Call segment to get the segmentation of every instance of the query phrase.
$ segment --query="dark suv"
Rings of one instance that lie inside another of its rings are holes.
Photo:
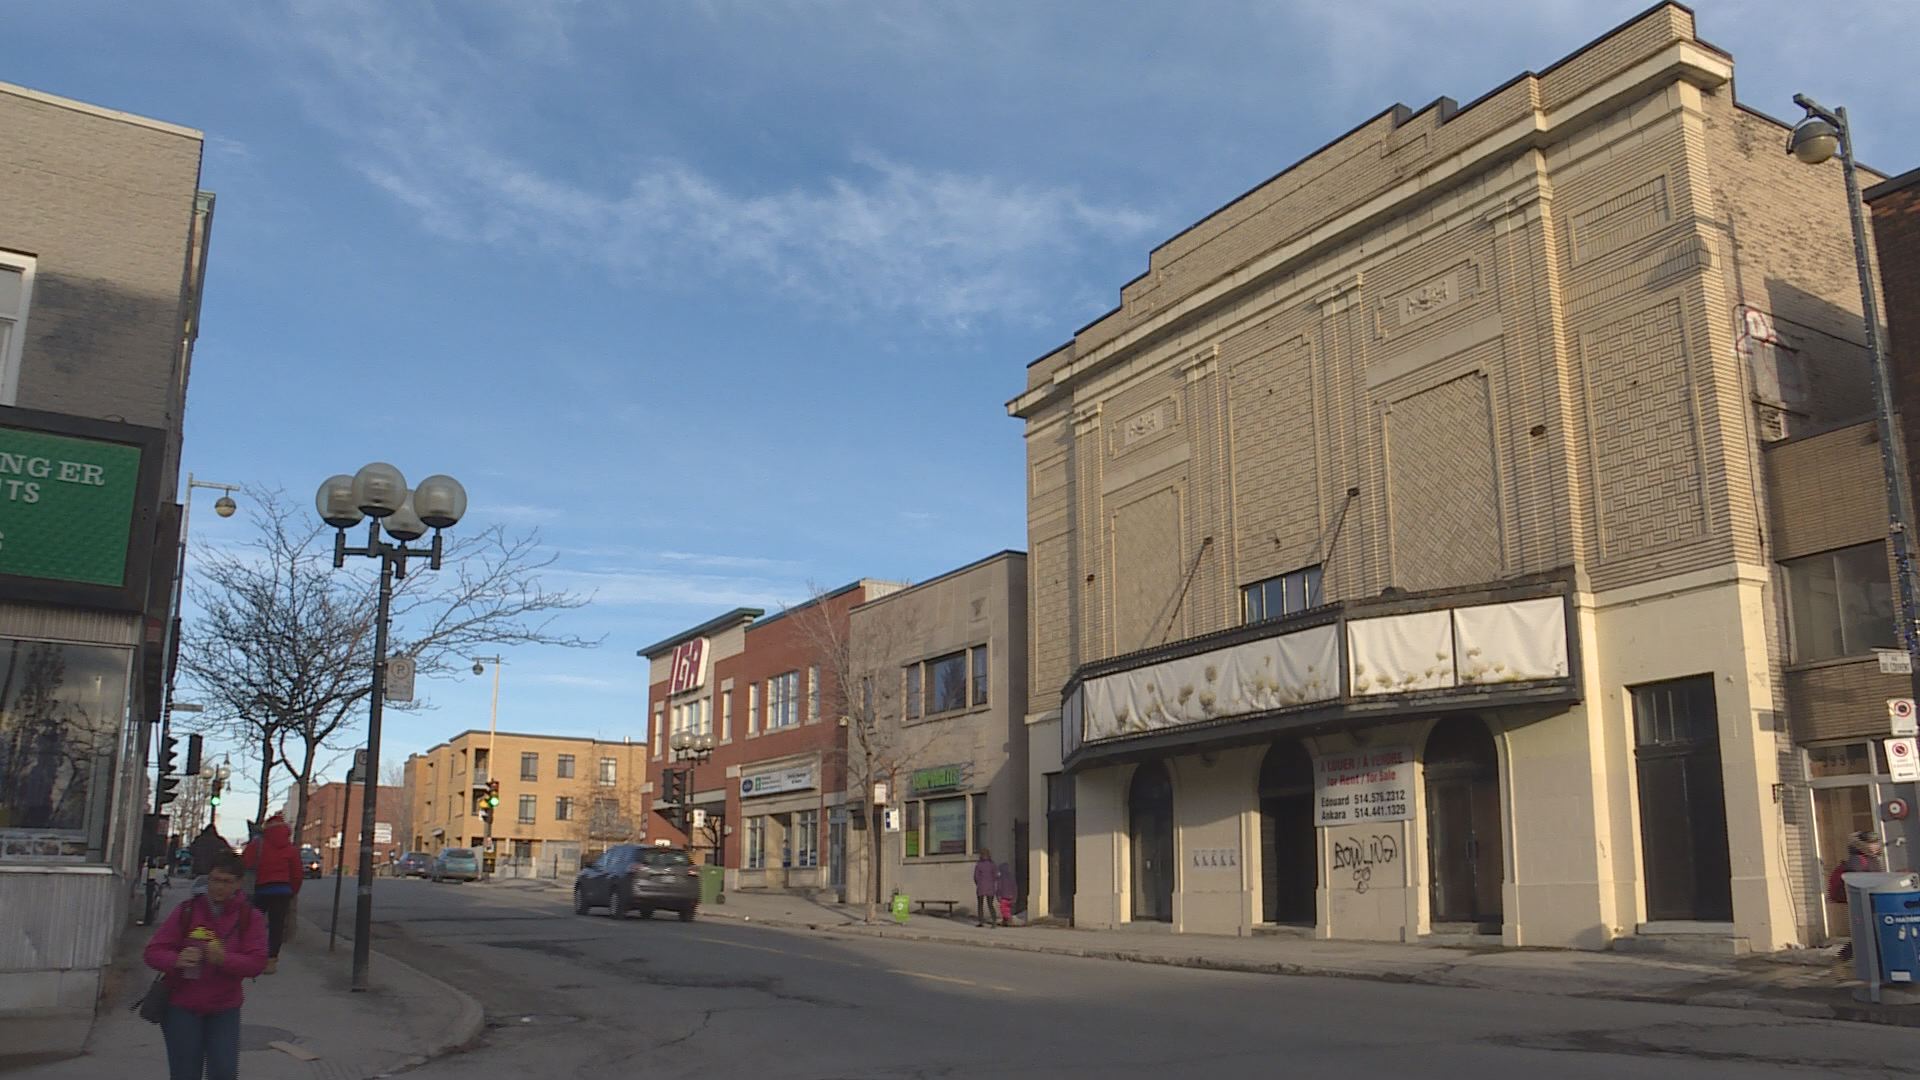
[[[656,909],[675,910],[686,923],[695,919],[700,896],[699,870],[694,867],[688,852],[680,848],[621,845],[609,849],[594,863],[580,871],[574,886],[574,907],[576,914],[586,914],[592,907],[605,906],[612,918],[624,918],[629,911],[635,910],[648,919]]]

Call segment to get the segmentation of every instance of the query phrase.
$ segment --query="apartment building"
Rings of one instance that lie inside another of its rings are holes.
[[[309,795],[297,843],[320,852],[323,874],[332,874],[343,865],[346,874],[358,874],[365,794],[363,786],[332,782],[316,786]],[[382,786],[377,792],[374,825],[374,866],[379,873],[402,852],[406,835],[399,827],[404,787]],[[297,807],[290,805],[281,813],[291,827],[298,818]]]
[[[1028,453],[1032,819],[1046,823],[1030,865],[1034,908],[1096,927],[1162,922],[1182,931],[1236,934],[1293,924],[1323,938],[1483,940],[1514,945],[1765,950],[1823,939],[1817,782],[1833,766],[1815,739],[1849,732],[1817,685],[1829,669],[1873,664],[1871,639],[1810,648],[1825,624],[1788,615],[1841,572],[1834,550],[1884,540],[1885,526],[1814,527],[1805,500],[1785,497],[1822,431],[1858,421],[1871,405],[1840,166],[1807,167],[1784,154],[1788,126],[1734,100],[1732,57],[1697,38],[1691,11],[1663,3],[1541,71],[1525,73],[1471,102],[1386,109],[1155,249],[1117,307],[1032,364],[1008,412],[1024,422]]]
[[[9,1053],[73,1052],[85,1036],[112,950],[128,920],[151,790],[144,775],[146,750],[164,704],[175,605],[180,516],[176,498],[188,372],[196,335],[214,198],[199,188],[203,135],[195,130],[0,83],[0,372],[0,903],[9,930],[0,936],[0,1043]]]
[[[850,609],[901,588],[898,584],[862,579],[774,614],[751,608],[738,608],[638,651],[649,663],[648,831],[650,837],[690,845],[700,862],[725,866],[728,889],[790,890],[839,896],[846,890],[847,797],[844,731],[838,721],[835,652],[845,647]],[[663,811],[683,808],[664,799],[664,776],[670,769],[691,777],[685,806],[691,837],[680,831]],[[673,751],[674,735],[711,735],[715,746],[706,760],[691,760]]]
[[[849,618],[852,666],[860,679],[853,714],[870,721],[864,728],[846,728],[848,771],[856,789],[863,781],[887,785],[888,805],[899,812],[900,829],[876,833],[857,796],[832,822],[850,821],[848,901],[885,900],[896,890],[912,897],[972,901],[974,862],[983,852],[1010,866],[1024,885],[1029,826],[1026,729],[1027,590],[1025,553],[1005,551],[852,608]]]
[[[646,765],[644,744],[552,735],[468,730],[406,760],[403,786],[410,831],[406,850],[433,853],[448,847],[491,848],[497,873],[551,878],[570,874],[610,844],[643,840],[647,831],[640,800]],[[480,801],[491,779],[499,780],[499,804],[487,821]]]

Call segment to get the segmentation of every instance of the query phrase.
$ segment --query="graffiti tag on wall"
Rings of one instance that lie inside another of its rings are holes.
[[[1349,870],[1356,893],[1365,893],[1369,889],[1374,868],[1389,866],[1398,860],[1398,842],[1395,836],[1387,834],[1377,834],[1370,836],[1353,836],[1333,843],[1333,872]]]

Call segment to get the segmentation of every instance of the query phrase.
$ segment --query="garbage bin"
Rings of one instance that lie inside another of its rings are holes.
[[[725,904],[724,883],[724,867],[716,865],[708,864],[699,867],[700,894],[699,901],[701,905]]]
[[[1920,982],[1920,891],[1876,891],[1869,895],[1878,940],[1880,976],[1885,983],[1913,985]]]
[[[1910,986],[1920,979],[1920,905],[1920,874],[1856,872],[1843,874],[1848,897],[1856,977],[1863,983],[1871,1002],[1880,1004],[1882,984],[1895,982]]]

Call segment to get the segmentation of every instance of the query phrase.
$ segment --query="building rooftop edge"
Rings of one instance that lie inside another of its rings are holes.
[[[929,587],[971,571],[982,568],[995,562],[1015,558],[1026,559],[1027,551],[1008,548],[994,553],[920,582],[914,583],[891,593],[866,601],[851,610],[858,611],[866,609]]]
[[[0,92],[40,103],[89,115],[99,118],[113,120],[191,139],[204,143],[206,135],[200,130],[136,114],[108,108],[10,83],[0,82]]]
[[[1912,187],[1920,186],[1920,168],[1915,168],[1884,180],[1865,189],[1862,196],[1868,203],[1878,199]]]
[[[636,651],[637,656],[649,658],[688,640],[725,628],[737,623],[752,623],[765,614],[764,609],[745,607],[739,607],[715,618]]]

